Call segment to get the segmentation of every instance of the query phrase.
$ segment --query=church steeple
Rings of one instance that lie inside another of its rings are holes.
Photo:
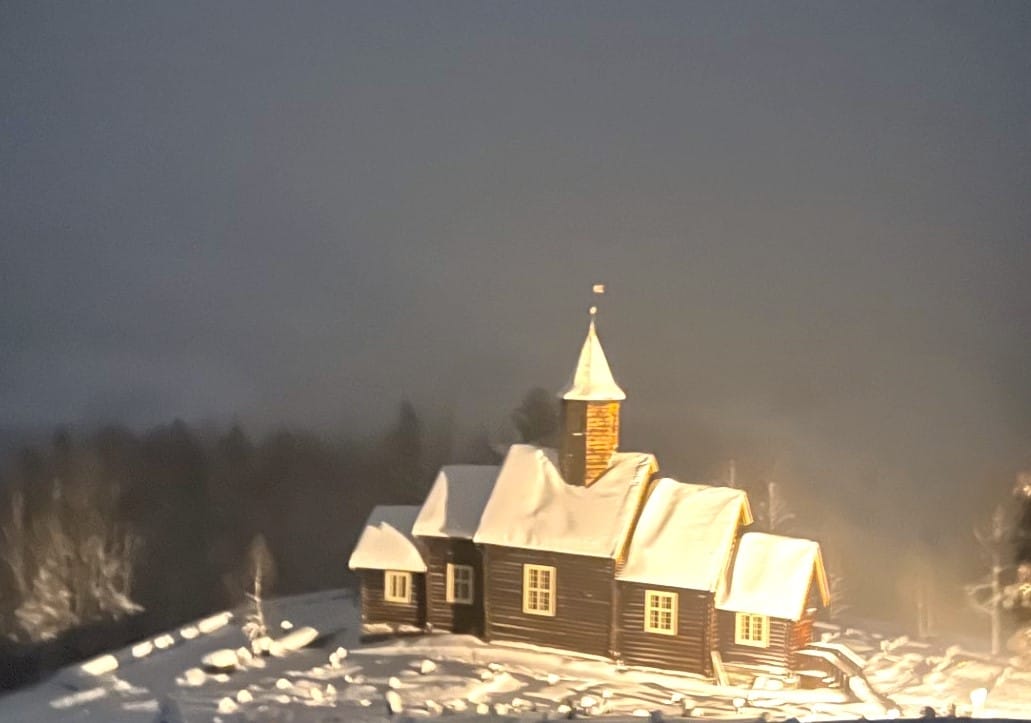
[[[592,306],[590,310],[590,323],[576,366],[568,384],[559,393],[562,406],[560,457],[560,471],[568,484],[590,486],[608,467],[613,453],[618,450],[619,434],[620,402],[626,398],[626,394],[615,381],[597,334],[595,320],[597,308]]]
[[[568,383],[558,395],[564,400],[597,401],[620,401],[626,398],[625,393],[614,380],[605,354],[597,335],[595,322],[597,307],[592,306],[590,310],[590,321],[587,334],[580,352],[578,362]]]

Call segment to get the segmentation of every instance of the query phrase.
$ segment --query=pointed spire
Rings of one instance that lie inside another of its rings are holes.
[[[569,382],[558,394],[562,399],[588,401],[609,401],[624,400],[627,396],[614,380],[606,357],[596,332],[595,319],[597,312],[597,307],[593,305],[590,309],[590,321],[587,335],[581,350],[577,365]]]

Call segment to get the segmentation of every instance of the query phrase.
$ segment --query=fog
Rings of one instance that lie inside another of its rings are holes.
[[[12,428],[119,421],[140,428],[178,418],[267,429],[291,424],[344,435],[376,434],[408,397],[427,419],[448,418],[469,435],[497,430],[529,387],[559,388],[570,372],[585,330],[592,283],[605,282],[598,326],[616,378],[626,390],[622,447],[656,452],[665,472],[686,480],[720,479],[733,457],[746,484],[774,478],[790,497],[800,533],[829,537],[873,608],[905,580],[874,581],[884,562],[924,549],[948,599],[978,567],[969,527],[1007,497],[1016,472],[1031,463],[1031,85],[1031,8],[1025,3],[636,3],[60,4],[7,2],[0,11],[0,425]]]

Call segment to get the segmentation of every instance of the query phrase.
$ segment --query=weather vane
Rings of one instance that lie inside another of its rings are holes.
[[[595,283],[592,288],[592,292],[596,297],[605,294],[605,285],[601,283]],[[589,312],[592,318],[596,316],[598,310],[596,305],[592,305],[589,310]]]

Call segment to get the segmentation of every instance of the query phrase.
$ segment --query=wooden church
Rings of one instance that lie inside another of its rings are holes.
[[[653,454],[619,451],[620,407],[626,395],[614,379],[598,336],[592,307],[589,328],[570,382],[561,391],[561,438],[558,449],[513,444],[499,466],[448,465],[441,469],[422,506],[375,508],[348,563],[360,577],[363,625],[469,633],[490,641],[515,642],[609,657],[630,664],[685,671],[710,676],[718,660],[792,668],[795,653],[811,641],[813,616],[830,598],[818,542],[746,530],[753,520],[746,492],[734,488],[682,483],[659,474],[659,463]]]

